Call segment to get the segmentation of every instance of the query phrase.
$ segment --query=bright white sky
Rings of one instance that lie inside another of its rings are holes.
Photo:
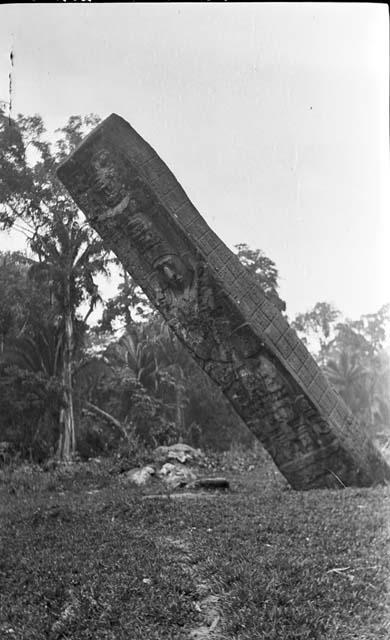
[[[192,3],[130,4],[3,5],[0,9],[0,99],[8,100],[9,53],[14,52],[13,85],[13,113],[42,114],[50,134],[73,114],[97,113],[104,118],[113,111],[126,118],[165,160],[205,219],[229,247],[242,241],[262,250],[275,261],[280,273],[280,294],[286,301],[289,318],[321,301],[330,301],[350,318],[375,311],[390,299],[388,276],[390,264],[389,101],[389,28],[386,4],[333,3],[250,3],[224,4]],[[0,250],[16,247],[17,239],[1,235]]]

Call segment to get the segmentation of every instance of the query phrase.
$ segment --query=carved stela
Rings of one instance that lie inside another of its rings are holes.
[[[294,489],[337,487],[352,485],[368,486],[390,478],[390,470],[378,451],[364,433],[342,400],[329,384],[316,363],[283,316],[233,254],[207,225],[169,169],[154,151],[125,120],[113,114],[95,129],[58,170],[58,175],[91,225],[101,236],[107,249],[111,249],[203,369],[222,390],[237,412],[271,455],[277,466]]]

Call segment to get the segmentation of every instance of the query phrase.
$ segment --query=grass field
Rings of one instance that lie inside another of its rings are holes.
[[[79,465],[79,470],[45,473],[23,471],[18,474],[3,473],[0,491],[1,543],[0,562],[0,638],[16,640],[60,639],[129,640],[201,639],[268,640],[318,639],[335,640],[377,640],[390,638],[390,608],[387,593],[390,561],[389,488],[355,490],[296,492],[287,489],[279,476],[260,464],[250,471],[227,470],[233,489],[228,493],[175,497],[163,493],[160,498],[150,497],[161,489],[157,484],[147,491],[128,486],[105,469]]]

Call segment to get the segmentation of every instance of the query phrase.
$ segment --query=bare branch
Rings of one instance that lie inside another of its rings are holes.
[[[124,438],[128,440],[128,435],[124,427],[121,422],[120,422],[110,414],[93,404],[86,400],[85,404],[88,409],[104,418],[111,424],[115,426],[121,433]]]

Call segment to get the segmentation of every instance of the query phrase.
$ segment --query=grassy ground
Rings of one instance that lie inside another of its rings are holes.
[[[162,489],[157,485],[146,491],[124,485],[119,476],[110,476],[106,466],[81,466],[75,471],[44,473],[23,471],[18,474],[3,474],[0,490],[1,547],[0,552],[0,638],[16,640],[66,639],[95,640],[157,640],[193,638],[217,638],[229,640],[277,639],[376,640],[390,638],[390,608],[386,593],[389,574],[389,488],[359,490],[296,492],[286,489],[283,481],[265,463],[250,470],[225,469],[233,487],[231,493],[177,498],[164,495],[159,499],[147,496]]]

